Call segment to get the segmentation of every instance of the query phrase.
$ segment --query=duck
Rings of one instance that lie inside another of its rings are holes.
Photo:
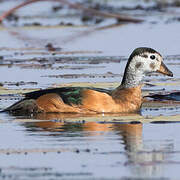
[[[125,68],[123,77],[121,82],[119,86],[112,90],[108,89],[89,87],[64,87],[48,89],[39,90],[27,93],[24,94],[24,98],[21,100],[3,110],[3,112],[8,112],[14,114],[26,114],[49,113],[77,113],[84,114],[125,113],[131,113],[140,111],[142,103],[142,80],[145,75],[156,72],[168,76],[173,77],[173,73],[169,70],[165,64],[164,64],[162,55],[154,49],[147,47],[139,47],[134,50],[129,57]]]

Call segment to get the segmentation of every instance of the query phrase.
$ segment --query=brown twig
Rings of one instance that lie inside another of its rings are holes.
[[[21,8],[27,5],[40,1],[54,1],[62,3],[69,6],[70,8],[82,10],[85,12],[89,13],[93,15],[100,16],[106,18],[115,18],[119,20],[119,21],[126,22],[138,23],[144,21],[140,19],[137,19],[129,17],[125,17],[121,15],[112,13],[102,12],[91,8],[87,8],[83,6],[80,4],[75,4],[71,3],[66,0],[29,0],[27,1],[26,1],[10,9],[4,13],[0,16],[0,22],[1,22],[8,16],[16,11],[16,10]]]

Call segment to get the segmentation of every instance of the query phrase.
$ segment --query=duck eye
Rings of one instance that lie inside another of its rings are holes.
[[[153,61],[155,59],[155,55],[151,55],[150,57]]]

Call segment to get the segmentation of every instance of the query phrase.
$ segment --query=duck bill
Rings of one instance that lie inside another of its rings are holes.
[[[168,76],[173,77],[173,73],[169,70],[163,62],[162,61],[159,69],[159,70],[156,71],[160,73],[161,73]]]

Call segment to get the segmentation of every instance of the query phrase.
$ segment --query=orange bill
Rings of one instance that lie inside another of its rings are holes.
[[[173,74],[167,67],[163,62],[161,62],[161,65],[158,71],[157,69],[157,72],[161,73],[165,75],[173,77]]]

